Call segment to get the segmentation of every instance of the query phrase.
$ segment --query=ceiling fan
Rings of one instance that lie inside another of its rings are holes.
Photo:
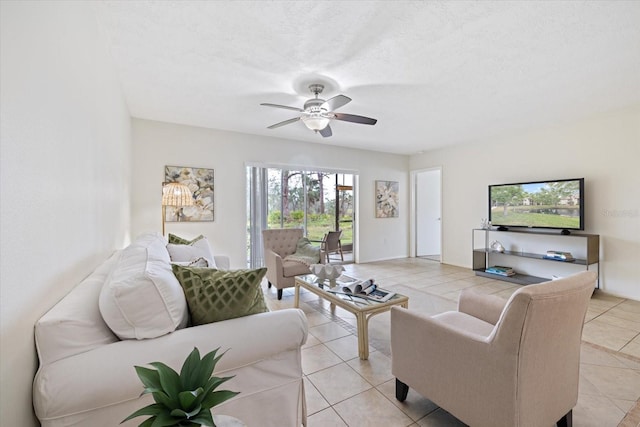
[[[325,85],[319,84],[310,84],[309,89],[316,96],[306,101],[303,108],[293,107],[269,103],[261,103],[260,105],[292,110],[300,112],[300,116],[290,119],[268,126],[268,129],[273,129],[302,120],[303,123],[310,129],[320,134],[324,137],[328,137],[332,136],[332,131],[329,124],[331,120],[338,120],[362,124],[375,125],[377,120],[372,118],[356,115],[334,112],[334,111],[350,102],[352,98],[342,95],[338,95],[327,100],[319,99],[318,95],[322,93]]]

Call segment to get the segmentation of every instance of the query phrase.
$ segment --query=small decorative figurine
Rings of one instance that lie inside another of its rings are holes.
[[[502,244],[498,241],[497,240],[492,242],[490,246],[493,251],[502,253],[506,250],[505,249]]]

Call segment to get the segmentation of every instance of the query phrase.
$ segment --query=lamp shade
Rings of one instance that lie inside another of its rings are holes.
[[[178,183],[172,182],[168,182],[163,186],[162,201],[162,206],[189,206],[194,204],[192,192],[186,185]]]

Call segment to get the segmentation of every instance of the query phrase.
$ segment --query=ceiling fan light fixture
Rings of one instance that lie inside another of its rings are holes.
[[[300,121],[302,121],[308,129],[320,134],[324,139],[333,135],[330,123],[332,120],[336,120],[361,124],[374,125],[378,120],[367,117],[350,114],[336,113],[334,111],[342,107],[351,101],[351,98],[344,95],[337,95],[327,100],[322,99],[317,96],[324,90],[323,84],[313,84],[308,87],[315,97],[307,100],[302,108],[293,107],[289,106],[269,103],[263,103],[260,105],[297,111],[301,113],[299,116],[277,123],[267,127],[269,129],[273,129]]]
[[[303,116],[302,119],[303,123],[310,129],[315,131],[319,131],[327,127],[330,122],[330,118],[322,116],[320,113],[313,113]]]

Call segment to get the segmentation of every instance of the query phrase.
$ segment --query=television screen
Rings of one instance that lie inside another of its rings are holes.
[[[489,218],[491,225],[505,228],[512,227],[545,228],[569,230],[584,230],[584,178],[557,180],[495,185],[489,185]]]

